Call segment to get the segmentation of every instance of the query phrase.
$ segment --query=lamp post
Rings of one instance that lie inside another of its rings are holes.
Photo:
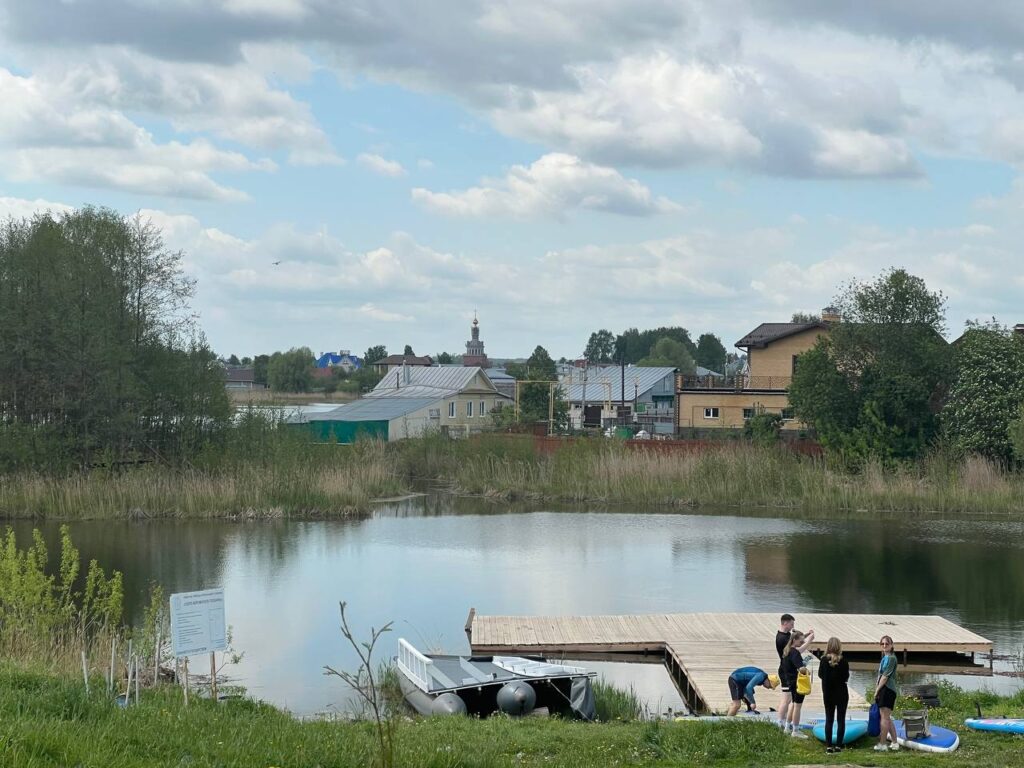
[[[639,377],[635,375],[634,380],[634,390],[633,413],[634,423],[638,423],[637,407],[638,395]]]

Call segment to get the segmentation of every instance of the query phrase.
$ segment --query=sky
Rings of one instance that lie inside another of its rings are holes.
[[[555,357],[579,357],[592,331],[677,325],[719,335],[727,347],[762,322],[788,321],[794,312],[819,312],[848,281],[870,279],[890,267],[904,267],[947,297],[947,337],[955,338],[970,318],[1024,323],[1024,175],[1024,5],[1018,2],[750,0],[345,0],[0,0],[0,217],[93,204],[150,217],[198,285],[193,304],[208,342],[220,354],[256,355],[303,345],[319,352],[411,345],[418,354],[463,351],[475,311],[491,357],[527,356],[541,344]]]

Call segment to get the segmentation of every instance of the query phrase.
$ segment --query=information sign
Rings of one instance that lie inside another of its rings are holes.
[[[176,658],[227,650],[227,645],[223,587],[201,591],[172,594],[170,600],[172,645],[173,653]]]

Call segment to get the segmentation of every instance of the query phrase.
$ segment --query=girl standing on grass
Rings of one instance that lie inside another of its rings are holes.
[[[801,733],[799,728],[802,704],[805,696],[797,692],[797,684],[798,670],[805,666],[800,648],[803,643],[805,635],[797,630],[792,630],[789,640],[784,649],[781,669],[784,684],[791,691],[792,701],[788,713],[788,723],[783,724],[784,731],[788,732],[794,737],[800,739],[807,739],[806,734]]]
[[[848,686],[849,674],[849,664],[842,654],[842,647],[839,639],[833,636],[828,640],[825,654],[819,667],[819,675],[821,682],[826,716],[825,720],[826,754],[840,752],[844,743],[846,714],[849,698]],[[833,745],[833,723],[835,723],[836,739]]]
[[[886,634],[880,641],[882,656],[878,671],[875,694],[875,702],[879,705],[880,719],[880,731],[878,744],[874,747],[874,751],[899,751],[899,747],[896,730],[892,720],[892,715],[897,695],[897,682],[896,678],[897,664],[897,659],[893,650],[893,639]],[[887,738],[892,742],[888,746],[886,743]]]

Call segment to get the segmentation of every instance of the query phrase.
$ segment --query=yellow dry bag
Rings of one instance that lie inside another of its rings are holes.
[[[801,695],[807,695],[811,693],[812,688],[811,679],[809,671],[806,667],[803,667],[798,670],[796,685],[796,692]]]

